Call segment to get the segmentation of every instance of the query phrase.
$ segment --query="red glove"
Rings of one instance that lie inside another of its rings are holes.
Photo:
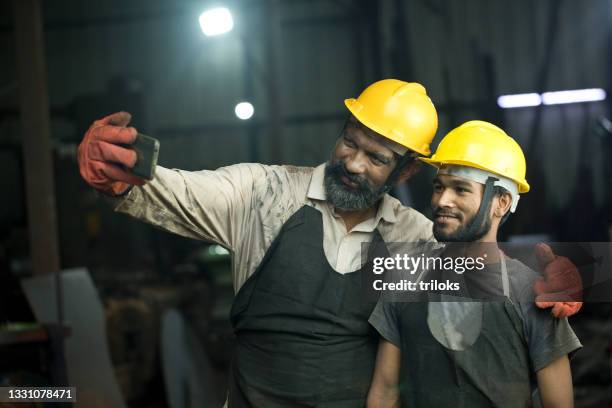
[[[136,129],[132,127],[126,127],[132,118],[128,112],[117,112],[94,122],[87,132],[78,148],[78,160],[80,173],[84,180],[93,187],[102,192],[111,195],[117,195],[125,192],[130,185],[143,185],[145,181],[124,169],[131,168],[136,164],[137,156],[133,150],[117,145],[134,143],[137,133]]]
[[[548,245],[541,243],[536,246],[536,255],[540,264],[540,268],[544,276],[536,280],[534,284],[534,289],[536,296],[536,305],[540,308],[548,308],[552,307],[551,313],[556,317],[567,317],[576,314],[582,306],[582,283],[581,278],[576,266],[566,257],[556,256]]]

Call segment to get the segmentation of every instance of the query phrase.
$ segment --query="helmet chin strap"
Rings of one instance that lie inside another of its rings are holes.
[[[494,194],[494,190],[495,182],[499,180],[495,177],[489,176],[486,181],[483,194],[483,197],[477,213],[472,221],[466,231],[466,236],[474,236],[482,226],[485,219],[489,215]]]
[[[509,209],[500,220],[500,224],[499,225],[500,227],[506,222],[509,217],[511,213],[511,212]]]
[[[399,159],[396,165],[392,171],[387,178],[383,187],[383,191],[387,192],[391,190],[396,182],[399,175],[404,168],[404,166],[412,160],[414,160],[414,158],[411,151],[408,151],[402,155]]]

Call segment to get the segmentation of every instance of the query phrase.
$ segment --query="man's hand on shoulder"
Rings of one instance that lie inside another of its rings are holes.
[[[534,289],[536,296],[536,305],[540,308],[552,308],[551,313],[556,317],[567,317],[576,314],[582,306],[582,281],[577,268],[568,258],[555,255],[550,246],[541,243],[536,246],[536,254],[540,267],[540,272],[544,275],[535,281],[534,285]]]

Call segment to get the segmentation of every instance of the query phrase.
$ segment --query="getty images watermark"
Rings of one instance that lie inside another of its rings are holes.
[[[381,296],[390,301],[407,302],[418,301],[498,301],[505,297],[522,302],[531,302],[535,299],[534,284],[541,276],[542,267],[536,256],[535,244],[515,243],[391,243],[378,242],[362,245],[362,292],[366,301],[377,301]],[[582,280],[582,289],[556,293],[552,296],[551,301],[563,301],[582,300],[586,302],[612,302],[612,247],[610,243],[594,242],[569,243],[555,242],[549,244],[557,256],[563,256],[572,261],[568,268],[575,268]],[[565,269],[562,273],[572,272]]]

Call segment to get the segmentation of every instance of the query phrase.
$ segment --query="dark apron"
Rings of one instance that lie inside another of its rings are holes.
[[[238,340],[231,369],[228,407],[363,407],[373,372],[378,338],[368,322],[375,303],[366,303],[361,296],[361,270],[346,274],[337,273],[328,263],[323,248],[323,225],[321,213],[312,207],[304,206],[288,219],[254,273],[240,289],[232,306],[231,321]],[[380,243],[382,239],[376,230],[374,241]]]
[[[532,407],[532,389],[535,383],[521,321],[508,296],[508,279],[503,284],[505,297],[502,301],[472,302],[468,306],[478,321],[471,319],[470,325],[479,329],[477,334],[465,333],[461,338],[472,338],[468,345],[464,344],[461,350],[453,350],[441,344],[432,333],[438,331],[432,325],[439,316],[431,316],[433,308],[441,309],[439,305],[431,306],[429,302],[403,303],[400,315],[402,350],[400,395],[404,406],[433,408],[438,407],[468,408],[487,407]],[[440,300],[432,294],[432,299]],[[445,322],[437,322],[443,327]]]

